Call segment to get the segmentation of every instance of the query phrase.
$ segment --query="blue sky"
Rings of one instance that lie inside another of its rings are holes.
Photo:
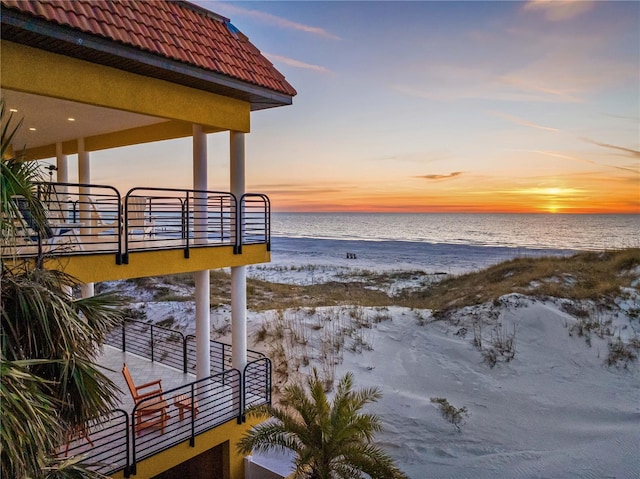
[[[640,212],[640,2],[216,2],[201,0],[193,2],[227,17],[268,57],[298,91],[292,106],[253,113],[252,131],[246,138],[248,189],[270,194],[276,210],[333,211],[429,211]],[[228,183],[228,137],[210,134],[210,185],[223,190]],[[183,140],[156,148],[146,145],[127,150],[122,156],[147,154],[169,165],[176,154],[189,158],[190,142]],[[169,178],[178,186],[190,186],[191,174],[187,160],[183,177]],[[146,182],[151,187],[167,182],[161,167]]]

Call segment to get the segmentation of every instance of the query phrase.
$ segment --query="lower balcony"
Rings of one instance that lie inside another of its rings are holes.
[[[112,186],[64,183],[42,183],[37,185],[36,193],[46,208],[47,223],[39,226],[34,220],[25,200],[19,197],[12,198],[20,217],[16,219],[17,232],[15,241],[2,244],[2,256],[22,259],[34,258],[53,263],[84,282],[89,282],[186,272],[266,262],[270,261],[270,203],[267,196],[260,194],[244,194],[239,198],[227,192],[164,188],[132,188],[124,197]]]
[[[123,394],[120,406],[107,417],[96,418],[85,430],[75,431],[60,448],[60,456],[65,457],[83,456],[82,462],[93,464],[90,469],[114,477],[153,477],[214,447],[226,444],[227,454],[235,454],[235,443],[249,426],[245,421],[244,410],[250,406],[271,403],[271,362],[260,353],[247,351],[247,366],[241,371],[231,368],[231,346],[215,341],[210,341],[211,376],[200,380],[195,380],[195,338],[164,328],[141,322],[128,320],[110,334],[98,363],[105,368],[104,372],[121,388]],[[160,379],[163,391],[135,403],[121,372],[126,363],[134,382],[140,384]],[[229,459],[221,457],[217,467],[229,469]],[[228,471],[218,477],[237,477]]]

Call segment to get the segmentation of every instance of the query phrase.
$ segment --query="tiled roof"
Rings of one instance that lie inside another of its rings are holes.
[[[184,1],[173,1],[121,0],[117,1],[95,0],[2,0],[3,6],[65,26],[141,49],[145,51],[220,74],[290,96],[296,95],[296,91],[254,45],[225,18]]]

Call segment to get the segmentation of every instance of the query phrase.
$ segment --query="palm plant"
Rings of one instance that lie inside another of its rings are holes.
[[[0,451],[0,477],[20,478],[103,477],[85,469],[73,461],[56,459],[56,451],[66,433],[74,428],[85,427],[90,420],[113,409],[117,396],[118,387],[104,376],[93,362],[106,333],[120,317],[113,298],[103,296],[73,300],[68,292],[78,284],[75,279],[60,271],[43,269],[41,261],[31,262],[3,257],[0,290],[0,358],[2,419]],[[1,102],[2,129],[2,167],[0,205],[2,245],[15,245],[15,235],[23,220],[12,199],[17,194],[27,202],[36,224],[45,224],[45,208],[33,192],[33,182],[38,180],[37,169],[30,163],[5,157],[18,126],[5,116],[4,102]]]
[[[378,416],[360,412],[365,405],[378,400],[382,396],[377,388],[370,388],[353,391],[353,376],[350,372],[339,380],[332,403],[327,397],[323,383],[315,369],[307,381],[308,392],[300,383],[285,388],[280,407],[265,405],[249,411],[253,415],[269,415],[275,419],[260,424],[246,434],[238,444],[239,451],[246,455],[253,451],[290,450],[295,453],[295,478],[300,479],[354,479],[368,477],[375,479],[407,478],[394,464],[392,459],[373,443],[374,434],[382,429]]]
[[[44,228],[46,218],[44,206],[36,197],[34,193],[33,184],[42,179],[37,163],[21,161],[12,155],[11,143],[22,123],[22,120],[16,122],[13,118],[13,113],[7,115],[4,100],[0,99],[1,138],[0,151],[1,162],[0,185],[0,229],[3,243],[10,246],[14,241],[17,230],[25,227],[23,218],[16,202],[12,199],[17,196],[25,201],[25,205],[31,213],[36,226]]]

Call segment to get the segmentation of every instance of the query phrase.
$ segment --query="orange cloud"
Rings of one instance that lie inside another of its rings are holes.
[[[543,12],[548,20],[553,21],[562,21],[571,19],[593,8],[594,4],[595,3],[582,0],[530,0],[523,7],[524,10],[539,10]]]

